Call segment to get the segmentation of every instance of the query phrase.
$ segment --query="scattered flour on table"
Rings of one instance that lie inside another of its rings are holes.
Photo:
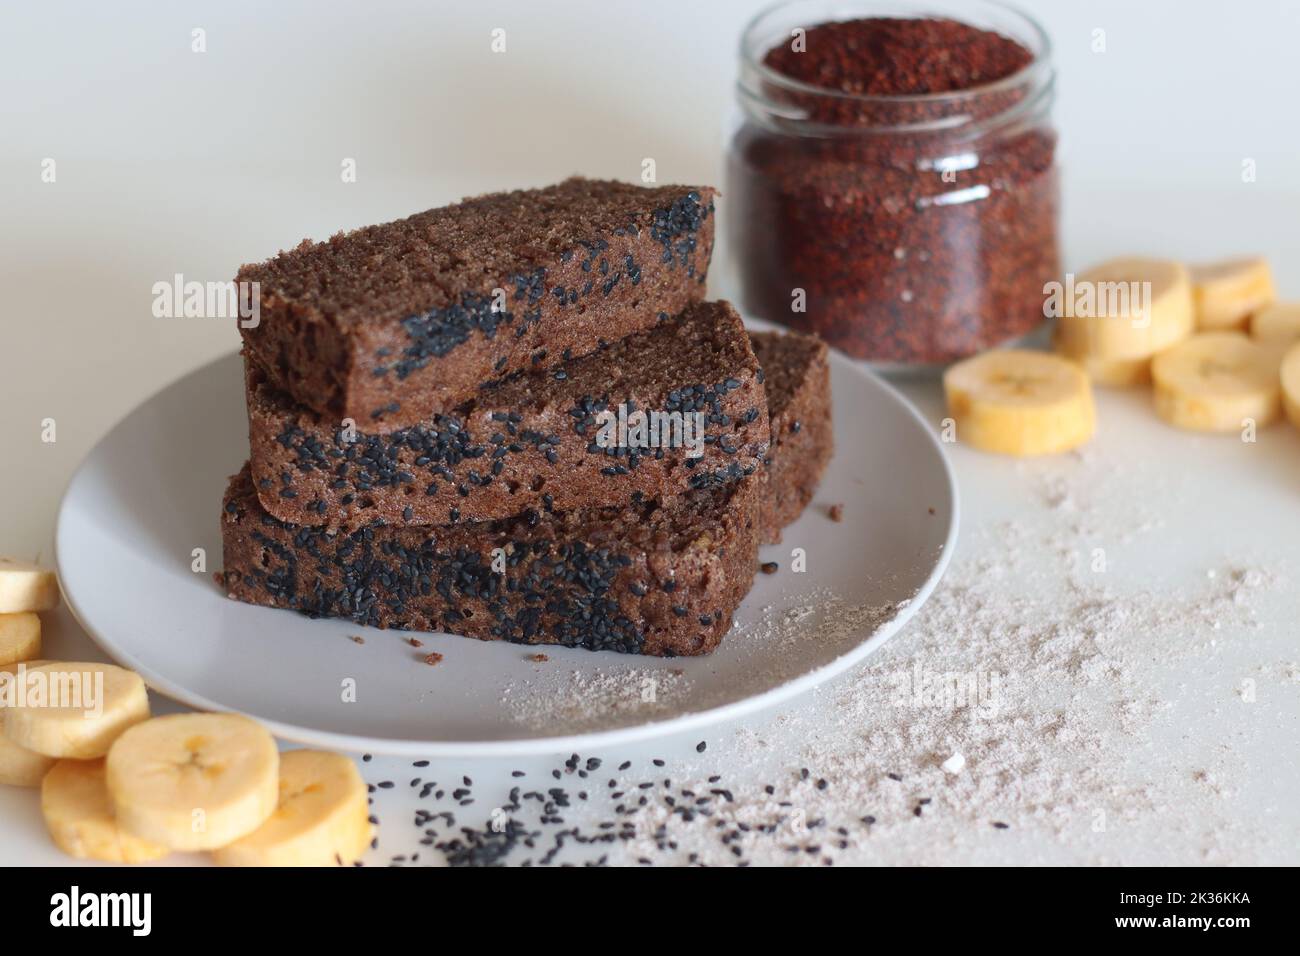
[[[734,790],[707,815],[684,821],[680,806],[652,805],[640,813],[629,857],[659,862],[802,864],[895,862],[938,863],[975,860],[987,841],[1023,839],[1021,853],[1051,861],[1109,862],[1100,835],[1116,828],[1174,834],[1207,863],[1244,860],[1267,840],[1263,832],[1249,832],[1215,807],[1236,797],[1234,757],[1226,746],[1213,767],[1167,768],[1152,730],[1176,705],[1156,691],[1162,671],[1183,660],[1214,655],[1227,632],[1238,642],[1259,626],[1256,607],[1261,596],[1288,583],[1278,570],[1237,563],[1213,568],[1187,586],[1112,587],[1110,574],[1090,572],[1090,550],[1095,542],[1127,543],[1164,526],[1142,503],[1161,499],[1146,475],[1127,476],[1144,487],[1098,510],[1091,503],[1116,492],[1123,470],[1077,455],[1073,466],[1038,479],[1043,508],[1027,518],[981,528],[980,558],[955,561],[944,581],[899,637],[846,678],[820,691],[814,714],[787,713],[770,728],[739,730],[732,746],[772,768],[764,785]],[[827,640],[826,632],[854,626],[835,613],[817,615],[812,604],[775,616],[760,627],[760,639],[781,644]],[[1282,680],[1298,680],[1296,664],[1283,662],[1267,669]],[[1132,770],[1143,761],[1160,772]]]

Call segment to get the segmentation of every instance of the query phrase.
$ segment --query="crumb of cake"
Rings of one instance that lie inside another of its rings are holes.
[[[529,660],[538,663],[549,661],[548,655],[541,653],[536,653],[528,657]]]
[[[436,652],[432,652],[424,658],[424,663],[431,666],[439,664],[443,659],[443,654]]]
[[[829,505],[827,513],[831,521],[838,523],[842,521],[843,515],[843,504],[834,504],[830,506]]]
[[[760,570],[765,574],[775,574],[779,569],[779,563],[772,561],[761,563]]]
[[[409,645],[415,648],[419,648],[423,646],[423,642],[416,638],[411,637],[406,639]]]
[[[365,641],[363,637],[359,635],[349,635],[349,639],[356,644],[361,645],[365,643]]]

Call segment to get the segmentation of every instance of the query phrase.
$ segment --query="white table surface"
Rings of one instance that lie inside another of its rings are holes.
[[[754,5],[737,2],[653,6],[653,17],[631,6],[570,2],[543,15],[535,4],[370,4],[363,15],[335,5],[226,3],[201,12],[160,3],[122,7],[30,5],[0,13],[0,88],[7,128],[0,163],[0,279],[3,283],[0,428],[6,440],[0,479],[0,552],[51,561],[54,512],[73,468],[108,427],[160,386],[238,345],[227,321],[153,319],[150,286],[178,272],[197,279],[229,279],[236,267],[296,242],[494,188],[543,183],[575,171],[635,179],[643,157],[655,157],[661,181],[717,181],[737,32]],[[1050,571],[1007,583],[1049,601],[1062,540],[1023,534],[1006,555],[1008,522],[1042,531],[1061,521],[1069,548],[1105,547],[1116,590],[1177,595],[1237,566],[1266,569],[1271,583],[1251,597],[1252,628],[1228,620],[1210,642],[1189,634],[1194,652],[1145,661],[1129,639],[1137,674],[1157,707],[1116,763],[1129,783],[1148,786],[1176,808],[1199,798],[1194,775],[1218,767],[1212,825],[1237,835],[1227,841],[1188,824],[1186,812],[1152,810],[1082,841],[1030,826],[1008,839],[956,838],[946,829],[881,842],[859,858],[876,862],[1300,862],[1300,683],[1287,668],[1300,659],[1296,627],[1300,513],[1300,435],[1281,425],[1251,444],[1179,433],[1157,422],[1143,393],[1099,394],[1099,434],[1086,455],[1021,465],[954,447],[964,521],[955,562],[1035,564]],[[1257,250],[1271,255],[1283,294],[1300,298],[1300,189],[1295,180],[1300,131],[1285,117],[1297,94],[1292,50],[1300,8],[1280,1],[1235,4],[1232,15],[1212,15],[1212,3],[1032,4],[1055,40],[1061,77],[1066,256],[1071,269],[1119,251],[1205,258]],[[804,734],[833,713],[834,687],[742,727],[722,725],[709,733],[709,763],[737,786],[801,766]],[[43,833],[34,792],[0,788],[0,864],[65,864]],[[509,788],[508,770],[549,771],[553,761],[469,761],[434,771],[472,776],[483,795]],[[100,655],[63,609],[46,617],[47,656],[71,659]],[[663,756],[672,768],[699,769],[692,740],[667,739],[601,758]],[[936,383],[918,380],[903,387],[932,422],[943,417]],[[375,863],[409,849],[415,833],[405,822],[385,831]],[[374,760],[366,775],[406,781],[406,762]],[[488,52],[491,28],[507,29],[507,54]],[[1244,678],[1258,682],[1258,700],[1246,707],[1238,691]],[[191,53],[191,28],[206,29],[208,53]],[[339,181],[344,157],[357,159],[358,182]],[[886,650],[906,666],[909,631]],[[380,803],[391,818],[402,809],[400,787]],[[1090,52],[1094,28],[1106,30],[1107,53]],[[57,420],[57,442],[40,441],[44,418]],[[41,182],[43,159],[56,160],[57,182]],[[1255,160],[1257,181],[1242,183],[1242,160]]]

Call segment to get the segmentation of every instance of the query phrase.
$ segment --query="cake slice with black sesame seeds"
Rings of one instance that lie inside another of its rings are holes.
[[[279,521],[263,510],[246,466],[230,483],[223,504],[224,583],[229,597],[251,604],[292,609],[314,617],[338,617],[381,628],[448,632],[481,639],[568,646],[661,656],[709,654],[729,631],[734,611],[751,586],[757,561],[760,480],[758,476],[692,491],[663,501],[642,498],[624,507],[548,513],[531,510],[510,519],[427,528],[378,525],[336,533]]]
[[[257,284],[257,314],[240,322],[246,351],[276,388],[343,426],[345,418],[374,431],[386,431],[428,419],[473,397],[483,383],[532,367],[553,365],[645,328],[702,298],[713,244],[715,191],[706,187],[674,186],[650,187],[572,177],[551,187],[481,196],[399,220],[337,235],[324,242],[309,242],[238,272],[237,281]]]
[[[768,404],[770,447],[767,461],[761,472],[761,528],[763,544],[781,542],[783,528],[797,519],[811,500],[833,452],[832,402],[827,346],[818,338],[794,333],[754,332],[750,336],[754,351],[762,368]]]
[[[336,529],[375,523],[433,525],[508,517],[530,508],[545,511],[625,504],[635,496],[662,497],[755,474],[768,451],[768,412],[759,366],[740,316],[725,301],[694,304],[679,315],[553,370],[523,373],[484,390],[457,410],[389,433],[357,432],[303,407],[272,388],[256,364],[246,364],[252,477],[264,509],[281,520]]]

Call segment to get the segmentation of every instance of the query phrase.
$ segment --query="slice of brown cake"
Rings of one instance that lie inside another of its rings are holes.
[[[827,347],[820,339],[794,333],[756,332],[749,337],[762,369],[767,395],[771,443],[768,463],[762,471],[762,543],[781,542],[783,528],[797,519],[812,498],[833,452],[832,402]]]
[[[359,430],[386,431],[432,418],[473,397],[483,383],[532,367],[549,367],[641,330],[701,299],[713,245],[715,191],[706,187],[670,186],[650,188],[618,182],[573,178],[547,188],[488,195],[300,246],[260,264],[243,266],[237,280],[258,283],[258,323],[240,322],[246,351],[273,387],[343,426],[349,418]]]
[[[635,496],[663,497],[748,476],[758,469],[768,450],[768,411],[758,363],[739,315],[726,302],[693,304],[680,315],[553,370],[526,373],[484,390],[456,411],[388,433],[348,430],[271,388],[261,370],[249,363],[247,384],[252,476],[264,509],[282,521],[350,529],[370,523],[433,525],[508,517],[530,508],[544,511],[626,504]]]
[[[481,639],[572,646],[660,656],[697,655],[712,651],[731,626],[732,614],[752,583],[757,559],[759,476],[687,493],[661,503],[642,499],[626,507],[550,513],[531,511],[510,519],[433,528],[378,526],[338,533],[281,522],[264,512],[246,468],[230,482],[223,509],[224,581],[230,597],[248,603],[296,610],[311,616],[341,617],[375,627],[449,632]]]

